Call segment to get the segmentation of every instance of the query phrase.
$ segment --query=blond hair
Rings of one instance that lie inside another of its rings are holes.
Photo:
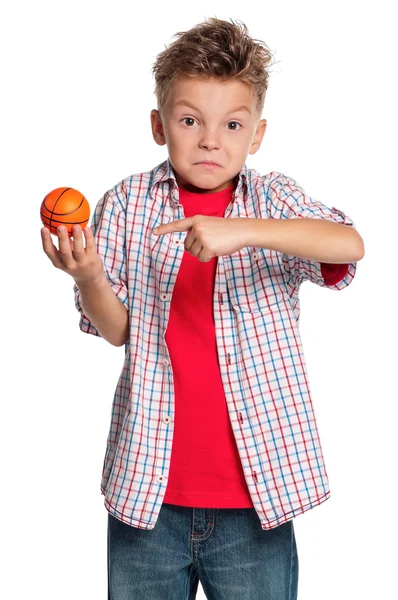
[[[180,78],[215,79],[222,81],[235,79],[249,86],[256,99],[256,107],[260,115],[263,109],[269,78],[269,66],[273,57],[269,48],[264,42],[250,38],[246,25],[241,22],[241,27],[231,19],[231,23],[215,17],[211,17],[187,31],[176,33],[173,37],[180,36],[167,48],[157,55],[152,71],[155,77],[155,92],[159,111],[163,109],[174,81]]]

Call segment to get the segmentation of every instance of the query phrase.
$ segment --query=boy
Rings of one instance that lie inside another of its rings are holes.
[[[81,331],[103,337],[115,346],[125,345],[125,360],[115,393],[101,485],[108,514],[108,565],[109,599],[180,600],[196,597],[199,579],[207,598],[222,600],[296,600],[299,565],[292,518],[328,500],[330,492],[313,410],[299,330],[299,286],[306,280],[338,291],[350,285],[365,249],[350,217],[307,196],[295,180],[276,171],[264,176],[246,166],[245,158],[259,150],[268,123],[261,117],[268,80],[269,50],[249,37],[246,29],[212,17],[184,34],[158,57],[154,68],[158,109],[151,112],[152,135],[159,145],[167,144],[169,158],[152,170],[127,177],[106,193],[96,206],[91,228],[85,228],[86,250],[79,230],[70,244],[65,233],[59,232],[59,254],[46,230],[43,245],[53,264],[72,275]]]

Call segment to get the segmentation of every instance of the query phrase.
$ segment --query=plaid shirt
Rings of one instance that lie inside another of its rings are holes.
[[[331,273],[321,263],[259,247],[245,247],[233,254],[218,257],[213,304],[219,366],[230,418],[249,492],[263,529],[273,528],[322,503],[331,496],[313,409],[303,349],[298,326],[300,313],[299,288],[305,280],[335,290],[342,290],[353,281],[357,264],[337,265],[337,276],[327,279]],[[110,286],[129,312],[130,337],[125,346],[125,358],[113,399],[112,414],[100,487],[107,510],[124,523],[143,529],[154,529],[167,486],[173,436],[174,402],[173,373],[165,337],[174,287],[183,256],[185,232],[176,232],[158,237],[152,234],[154,226],[185,218],[173,169],[168,158],[152,170],[127,177],[105,193],[96,206],[91,226]],[[336,208],[330,208],[306,195],[295,180],[278,172],[262,175],[245,164],[239,174],[232,200],[223,218],[241,217],[266,219],[317,218],[355,226],[352,220]],[[99,332],[83,313],[78,286],[74,283],[75,305],[80,314],[79,328],[84,332],[99,336]]]

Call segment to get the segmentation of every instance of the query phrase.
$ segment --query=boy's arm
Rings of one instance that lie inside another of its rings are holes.
[[[356,230],[353,220],[340,210],[334,207],[330,208],[321,202],[307,195],[299,184],[292,178],[276,172],[277,176],[272,179],[266,194],[267,212],[271,218],[280,221],[273,228],[275,234],[278,227],[281,234],[290,234],[282,251],[282,261],[287,276],[298,289],[304,281],[308,280],[320,286],[336,290],[342,290],[352,282],[356,273],[357,263],[364,255],[364,242]],[[314,220],[329,221],[333,223],[313,223]],[[308,230],[307,239],[302,235]],[[334,224],[346,225],[338,228]]]
[[[129,334],[128,310],[117,297],[104,273],[99,279],[88,283],[82,282],[76,283],[80,292],[82,308],[84,314],[96,328],[101,336],[114,346],[122,346],[127,342]]]
[[[80,314],[79,327],[83,332],[105,338],[109,343],[119,346],[127,336],[125,330],[129,307],[126,242],[126,208],[128,200],[122,182],[105,193],[98,203],[94,212],[90,229],[94,237],[96,251],[103,261],[103,272],[104,278],[95,277],[96,285],[92,290],[88,289],[88,285],[82,285],[82,279],[78,285],[76,279],[73,287],[75,306]],[[83,306],[81,289],[84,295],[84,309]],[[91,315],[95,323],[91,322]],[[111,318],[112,325],[108,325]],[[99,329],[96,327],[97,321]]]
[[[253,224],[252,231],[251,245],[265,248],[289,255],[292,255],[313,261],[329,264],[345,264],[361,260],[364,255],[364,243],[356,229],[350,226],[322,219],[305,217],[304,218],[268,219],[252,219]]]

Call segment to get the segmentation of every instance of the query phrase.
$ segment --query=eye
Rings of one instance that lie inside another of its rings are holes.
[[[232,121],[230,122],[229,121],[229,125],[231,123],[234,123],[240,127],[242,126],[237,122],[233,121]],[[238,130],[236,128],[232,130]]]
[[[196,120],[191,117],[186,117],[182,119],[181,122],[190,121],[194,121]],[[235,121],[232,121],[228,123],[228,125],[232,123],[239,126],[239,128],[243,127],[239,123]],[[235,128],[231,130],[234,131],[240,130],[236,128]]]
[[[194,119],[190,117],[185,117],[187,118],[183,118],[181,122],[188,121],[186,120],[194,121]]]

